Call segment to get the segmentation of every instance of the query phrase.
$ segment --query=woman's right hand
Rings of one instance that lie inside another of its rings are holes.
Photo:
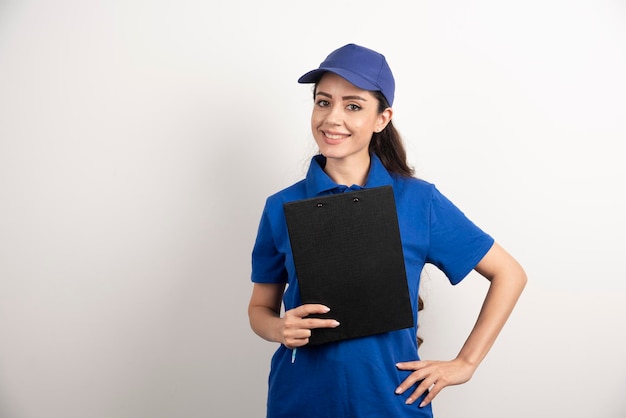
[[[286,311],[282,319],[282,327],[281,332],[283,345],[290,349],[307,345],[312,333],[312,329],[319,328],[335,328],[341,324],[337,320],[331,319],[309,318],[308,316],[312,314],[320,314],[327,313],[331,310],[327,306],[319,304],[304,304],[293,309]]]
[[[255,333],[268,341],[281,343],[290,349],[308,344],[312,328],[334,328],[339,326],[339,322],[333,319],[324,319],[307,317],[312,314],[322,314],[331,311],[327,306],[319,304],[305,304],[289,310],[281,317],[282,299],[285,287],[285,283],[255,283],[249,304],[248,311],[251,326]]]

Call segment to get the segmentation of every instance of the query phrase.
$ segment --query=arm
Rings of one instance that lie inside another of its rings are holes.
[[[285,284],[267,284],[255,283],[249,304],[248,313],[251,327],[255,333],[264,339],[269,341],[282,343],[290,349],[308,344],[312,328],[333,328],[339,325],[337,321],[330,319],[305,318],[310,314],[328,312],[329,308],[323,305],[315,304],[306,304],[285,312],[284,316],[280,318],[280,310],[282,302],[282,296],[285,288]]]
[[[499,245],[496,242],[474,269],[490,281],[489,289],[475,325],[457,357],[450,361],[417,361],[400,363],[396,366],[402,370],[415,370],[397,389],[395,393],[402,393],[418,381],[422,381],[408,399],[406,403],[412,403],[430,388],[429,393],[420,406],[424,406],[433,400],[444,387],[464,383],[469,380],[480,363],[489,351],[512,311],[527,281],[526,275],[520,264]]]

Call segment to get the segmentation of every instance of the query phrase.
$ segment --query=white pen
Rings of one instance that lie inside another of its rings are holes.
[[[292,364],[295,363],[297,348],[293,348],[292,350],[291,361]]]

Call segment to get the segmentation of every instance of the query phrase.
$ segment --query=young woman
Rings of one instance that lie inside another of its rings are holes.
[[[467,382],[489,350],[513,309],[526,283],[525,272],[518,262],[489,236],[473,223],[432,184],[415,178],[407,163],[402,141],[393,125],[394,78],[384,56],[372,50],[353,44],[348,44],[332,52],[316,69],[305,74],[297,81],[315,84],[311,127],[319,152],[311,161],[306,178],[268,198],[262,216],[252,256],[252,279],[254,285],[249,305],[249,316],[252,329],[264,339],[281,343],[271,361],[267,410],[267,417],[432,417],[431,402],[444,387]],[[341,327],[337,320],[313,318],[309,315],[329,312],[327,305],[302,304],[283,209],[283,203],[320,196],[388,185],[393,188],[415,325],[420,303],[418,294],[420,274],[425,263],[435,264],[455,285],[474,269],[491,283],[475,326],[455,359],[445,361],[419,360],[415,327],[313,346],[307,345],[313,329]]]

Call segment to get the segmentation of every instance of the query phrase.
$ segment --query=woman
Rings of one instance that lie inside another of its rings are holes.
[[[320,153],[312,159],[306,178],[267,198],[252,256],[252,280],[254,284],[249,306],[251,328],[261,337],[281,344],[272,359],[269,385],[267,417],[432,417],[431,402],[444,387],[463,383],[469,380],[502,329],[526,283],[525,271],[499,244],[474,224],[431,184],[413,177],[400,137],[392,124],[395,82],[384,55],[358,45],[348,44],[334,51],[315,69],[301,76],[299,83],[315,83],[311,128]],[[313,314],[328,313],[329,307],[317,304],[302,304],[283,209],[283,203],[314,197],[388,185],[393,187],[414,319],[417,325],[420,274],[425,263],[434,264],[442,270],[453,284],[460,282],[473,269],[491,282],[476,324],[456,358],[448,361],[420,360],[417,352],[416,327],[313,346],[307,346],[313,329],[341,327],[337,320],[308,317]]]

